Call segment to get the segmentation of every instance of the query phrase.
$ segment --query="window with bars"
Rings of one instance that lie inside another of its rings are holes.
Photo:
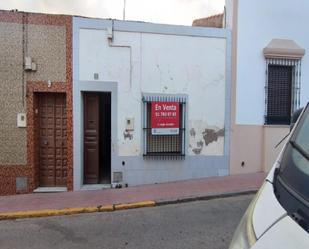
[[[143,156],[147,158],[161,159],[165,159],[184,158],[185,154],[185,124],[186,102],[186,98],[182,97],[172,96],[144,96],[143,98],[144,120],[143,125],[144,151]],[[169,115],[173,116],[175,114],[176,121],[177,125],[172,128],[159,129],[155,128],[154,122],[154,116],[159,113],[154,112],[154,105],[160,102],[163,107],[166,103],[167,106],[175,104],[177,107],[177,116],[174,112],[170,111],[163,112],[161,116],[160,122],[164,125],[168,123],[164,120],[168,120]],[[166,115],[164,118],[162,116]]]
[[[290,124],[291,110],[291,97],[292,71],[292,67],[288,66],[283,66],[271,65],[268,69],[268,98],[267,109],[266,124]]]
[[[300,60],[268,59],[267,62],[267,78],[265,90],[265,124],[278,125],[290,125],[291,115],[299,106],[300,75]]]

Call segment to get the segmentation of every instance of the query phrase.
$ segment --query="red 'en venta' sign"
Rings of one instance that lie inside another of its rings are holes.
[[[151,105],[151,121],[152,135],[172,135],[179,134],[179,121],[180,117],[179,114],[179,102],[152,102]]]

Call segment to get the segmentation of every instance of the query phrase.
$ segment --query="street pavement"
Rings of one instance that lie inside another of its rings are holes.
[[[67,216],[25,219],[6,221],[0,221],[0,249],[22,248],[24,249],[31,248],[35,249],[64,248],[68,249],[75,248],[132,249],[150,249],[155,248],[182,249],[186,248],[191,249],[199,248],[216,249],[227,248],[234,232],[253,195],[242,195],[233,197],[203,201],[199,201],[146,208],[100,213],[83,214]]]
[[[265,178],[265,173],[260,172],[248,174],[234,175],[219,177],[213,177],[173,182],[138,186],[132,186],[127,188],[117,189],[106,189],[86,191],[76,191],[57,193],[39,193],[4,196],[0,196],[0,221],[1,215],[10,212],[30,211],[55,210],[71,208],[75,208],[94,207],[138,202],[149,201],[154,201],[157,203],[194,198],[208,198],[212,196],[217,196],[249,192],[258,190],[262,184]]]

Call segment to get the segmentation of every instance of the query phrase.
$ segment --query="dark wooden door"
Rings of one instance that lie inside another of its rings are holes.
[[[45,94],[39,94],[39,136],[40,145],[39,152],[39,182],[40,186],[45,187],[66,186],[67,172],[67,128],[66,105],[66,99],[65,94],[57,93],[47,93]]]
[[[84,184],[97,184],[99,181],[99,95],[96,93],[85,93],[84,96]]]

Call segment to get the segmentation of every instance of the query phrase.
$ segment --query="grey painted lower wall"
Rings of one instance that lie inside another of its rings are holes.
[[[197,156],[188,156],[183,160],[155,160],[145,159],[141,156],[137,157],[116,157],[115,163],[112,167],[112,171],[123,172],[123,183],[126,183],[130,186],[145,184],[159,183],[201,178],[219,176],[225,176],[229,174],[228,165],[229,161],[228,157],[222,156],[215,157]],[[123,165],[122,161],[126,164]]]

